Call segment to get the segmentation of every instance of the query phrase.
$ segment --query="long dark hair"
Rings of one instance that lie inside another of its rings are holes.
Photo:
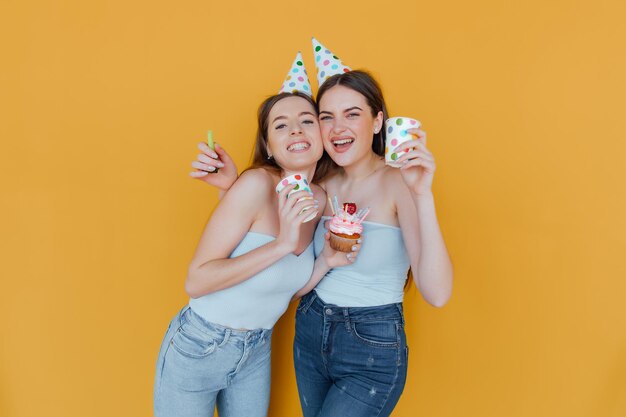
[[[285,92],[270,96],[263,101],[258,108],[257,117],[257,131],[253,153],[250,166],[246,169],[263,168],[280,174],[281,168],[273,158],[268,158],[267,146],[268,142],[269,116],[274,105],[283,99],[290,97],[301,97],[310,103],[315,110],[317,110],[316,104],[312,97],[300,92],[297,91],[293,92]]]
[[[317,94],[318,112],[319,114],[319,104],[324,94],[333,87],[339,85],[349,88],[363,95],[371,109],[372,116],[375,117],[381,110],[383,113],[383,121],[389,117],[381,87],[375,79],[367,72],[363,70],[356,70],[348,72],[334,75],[326,80],[319,89]],[[327,175],[332,175],[337,172],[338,167],[325,151],[318,164],[314,180],[318,178],[323,178]],[[372,148],[373,152],[380,156],[385,156],[385,145],[386,133],[383,126],[378,134],[374,134],[372,142]]]

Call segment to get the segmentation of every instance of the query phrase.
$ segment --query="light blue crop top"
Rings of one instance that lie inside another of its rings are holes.
[[[404,286],[410,264],[410,260],[407,253],[400,228],[378,223],[363,221],[362,245],[356,260],[353,264],[342,267],[335,268],[328,272],[315,289],[316,293],[325,303],[348,307],[358,307],[375,306],[402,302],[404,293]],[[314,239],[316,257],[322,251],[324,243],[324,235],[327,231],[324,224],[330,217],[324,215],[317,227]]]
[[[209,322],[236,329],[271,329],[287,308],[292,296],[307,283],[312,273],[314,262],[314,250],[312,242],[304,252],[299,255],[289,254],[267,268],[250,278],[232,287],[190,300],[189,304],[193,311]],[[234,258],[259,247],[275,239],[273,236],[249,231],[229,257]]]

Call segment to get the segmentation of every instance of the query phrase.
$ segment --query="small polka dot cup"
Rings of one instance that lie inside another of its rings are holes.
[[[410,149],[404,149],[394,150],[403,143],[415,139],[412,135],[408,133],[408,129],[418,128],[422,125],[418,120],[406,117],[394,117],[386,120],[385,125],[386,132],[385,155],[386,164],[398,168],[403,164],[395,162]]]
[[[295,174],[284,178],[280,181],[276,187],[276,193],[279,193],[287,186],[294,183],[296,184],[295,188],[289,192],[288,197],[295,192],[303,190],[308,192],[312,195],[309,197],[304,197],[297,200],[299,201],[306,199],[313,199],[313,194],[310,187],[308,180],[305,175],[301,174]],[[313,220],[317,215],[318,211],[312,208],[305,208],[302,212],[311,210],[311,214],[303,221],[306,222]]]

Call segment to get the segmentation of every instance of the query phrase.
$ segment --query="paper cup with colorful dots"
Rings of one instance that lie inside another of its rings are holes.
[[[294,189],[288,193],[288,197],[295,192],[303,190],[309,192],[311,197],[304,197],[299,199],[298,202],[302,200],[309,199],[313,199],[313,193],[306,177],[304,174],[295,174],[284,178],[280,181],[276,187],[276,193],[280,193],[285,187],[291,184],[296,184]],[[311,214],[303,221],[306,222],[313,220],[319,212],[312,207],[308,208],[304,208],[302,212],[311,210]]]
[[[406,117],[394,117],[386,120],[385,124],[386,134],[385,158],[387,166],[388,165],[399,168],[402,164],[397,163],[396,160],[409,151],[411,149],[400,149],[396,152],[396,148],[403,143],[415,139],[412,135],[408,133],[408,129],[418,128],[422,125],[418,120]]]

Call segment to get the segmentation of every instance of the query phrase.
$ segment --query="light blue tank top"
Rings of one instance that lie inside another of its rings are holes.
[[[360,307],[375,306],[402,302],[404,293],[404,286],[410,264],[410,260],[407,253],[400,228],[383,224],[363,221],[362,245],[357,258],[353,264],[347,266],[335,268],[328,272],[315,289],[316,293],[325,303],[348,307]],[[324,235],[327,231],[324,224],[330,217],[324,215],[317,227],[314,239],[316,257],[322,251],[324,243]]]
[[[236,329],[271,329],[287,308],[293,295],[307,283],[312,273],[314,262],[314,252],[312,242],[303,253],[298,256],[291,254],[284,257],[269,267],[243,282],[232,287],[194,299],[190,299],[189,304],[193,311],[209,322]],[[235,258],[276,239],[272,236],[249,231],[229,257]]]

